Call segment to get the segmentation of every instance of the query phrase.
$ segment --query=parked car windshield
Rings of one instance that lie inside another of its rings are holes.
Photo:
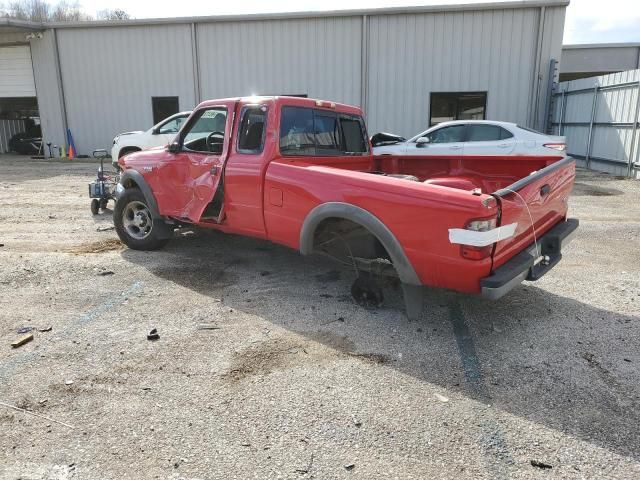
[[[177,133],[186,119],[186,117],[177,117],[168,122],[161,126],[158,130],[158,134],[170,134]]]

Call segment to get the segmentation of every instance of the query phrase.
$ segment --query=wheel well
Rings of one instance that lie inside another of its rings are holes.
[[[118,156],[118,158],[121,158],[126,155],[130,153],[136,152],[142,150],[138,147],[124,147],[119,151]]]
[[[131,178],[124,178],[121,183],[126,188],[124,189],[135,188],[139,188],[138,184]]]
[[[313,252],[326,255],[346,265],[354,266],[355,270],[396,277],[398,276],[389,254],[379,239],[365,227],[354,221],[337,217],[331,217],[323,220],[317,225],[313,235]]]

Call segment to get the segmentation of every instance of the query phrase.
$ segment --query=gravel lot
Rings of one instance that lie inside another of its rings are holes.
[[[94,178],[95,163],[48,163],[2,155],[0,167],[0,401],[45,417],[35,417],[0,405],[0,478],[5,479],[327,479],[640,478],[640,247],[640,183],[582,171],[571,204],[571,215],[579,217],[583,225],[560,265],[538,282],[524,285],[496,303],[436,290],[427,293],[427,308],[419,322],[407,322],[397,292],[387,292],[388,306],[372,312],[354,305],[348,295],[353,273],[321,259],[304,257],[271,243],[203,231],[181,231],[165,250],[151,253],[130,251],[118,244],[109,213],[91,216],[86,184]],[[34,340],[18,349],[10,348],[21,327],[33,327]],[[157,327],[161,339],[148,342],[145,334]]]

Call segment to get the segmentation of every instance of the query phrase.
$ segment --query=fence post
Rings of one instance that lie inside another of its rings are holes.
[[[590,168],[590,160],[592,145],[594,124],[596,113],[597,105],[598,91],[599,87],[597,83],[594,87],[592,108],[591,117],[589,125],[587,148],[585,160],[586,162],[586,168]]]
[[[630,150],[627,173],[627,177],[631,177],[632,173],[632,169],[635,162],[634,161],[636,140],[636,136],[638,129],[638,124],[639,120],[638,117],[640,110],[640,79],[637,84],[637,94],[635,110],[634,115],[632,119],[633,124],[632,129],[631,143]]]
[[[563,134],[565,114],[567,98],[566,93],[567,90],[566,87],[562,90],[561,94],[560,107],[560,112],[558,130],[558,135],[562,136]]]

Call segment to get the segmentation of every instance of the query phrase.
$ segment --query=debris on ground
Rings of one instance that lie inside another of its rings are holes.
[[[103,232],[112,230],[116,229],[114,225],[108,225],[106,226],[101,226],[96,229],[97,232]]]
[[[18,348],[33,340],[34,338],[33,334],[28,334],[11,343],[11,347],[14,348]]]
[[[40,327],[36,330],[38,330],[38,332],[50,332],[52,330],[52,326],[50,325],[48,325],[44,327]]]
[[[153,328],[147,335],[147,340],[154,341],[159,339],[160,337],[158,332],[156,328]]]
[[[306,474],[310,472],[312,468],[314,459],[314,455],[312,452],[309,463],[305,468],[300,468],[295,470],[296,473]]]
[[[221,327],[217,325],[213,324],[200,324],[195,328],[198,330],[217,330],[221,329]]]
[[[348,464],[343,467],[348,471],[350,471],[354,469],[355,468],[355,464]]]
[[[530,462],[532,466],[542,469],[550,469],[554,467],[552,465],[541,461],[535,460],[531,460]]]
[[[3,402],[0,402],[0,405],[4,406],[11,409],[22,412],[29,415],[62,425],[72,429],[76,428],[74,426],[36,413],[30,411],[20,407]]]
[[[73,384],[74,383],[73,380],[67,380],[66,382],[65,380],[65,385],[69,386]]]
[[[444,403],[449,402],[449,398],[446,397],[440,394],[436,393],[434,395],[436,399]]]
[[[30,326],[26,326],[18,329],[17,332],[19,334],[25,334],[31,332],[33,329],[34,328]]]
[[[115,273],[115,272],[108,270],[98,271],[97,274],[99,276],[107,276],[114,275]]]

